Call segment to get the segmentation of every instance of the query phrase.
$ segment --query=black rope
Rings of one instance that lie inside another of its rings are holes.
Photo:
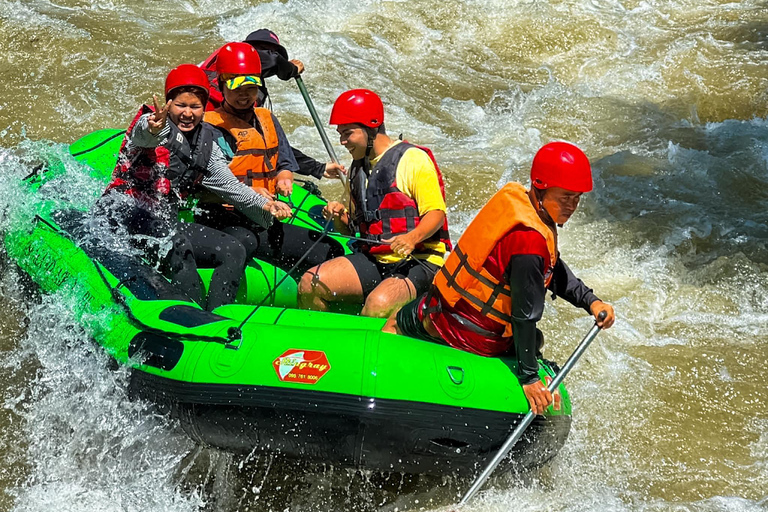
[[[27,181],[32,178],[36,176],[41,175],[45,172],[43,169],[44,168],[44,164],[39,164],[33,168],[31,173],[30,173],[21,180],[23,181]]]
[[[297,178],[294,178],[294,181],[303,184],[300,186],[310,194],[315,196],[322,200],[324,200],[320,189],[317,184],[311,181]]]
[[[277,195],[277,200],[281,200],[287,204],[293,211],[291,217],[287,223],[292,225],[300,212],[308,213],[301,209],[301,207],[309,196],[307,194],[301,201],[298,206],[295,206],[292,201],[290,196],[283,196]]]
[[[72,156],[75,157],[79,156],[94,150],[110,142],[116,138],[125,135],[125,130],[117,130],[114,134],[103,140],[97,144],[87,149],[80,151],[76,153],[72,153]]]
[[[63,232],[59,227],[54,225],[42,217],[40,215],[36,214],[33,219],[43,223],[51,229],[56,233],[63,233]]]
[[[253,309],[240,324],[237,328],[230,328],[227,335],[230,343],[241,338],[242,334],[241,329],[267,300],[274,296],[277,290],[284,281],[291,276],[292,272],[308,257],[311,252],[317,245],[328,233],[333,223],[332,217],[327,222],[320,236],[282,278],[273,286],[268,294]]]
[[[388,243],[377,240],[342,234],[338,233],[334,233],[333,236],[334,237],[347,239],[353,241],[358,241],[374,245],[389,245]],[[434,270],[426,265],[421,259],[415,257],[411,254],[410,254],[404,258],[406,260],[410,259],[416,262],[426,270],[432,273]]]

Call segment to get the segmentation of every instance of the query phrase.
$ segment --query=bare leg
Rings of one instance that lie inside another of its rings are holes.
[[[331,303],[353,303],[362,304],[364,300],[362,285],[355,269],[351,262],[345,258],[335,258],[309,269],[302,277],[298,286],[298,304],[299,308],[321,311],[328,311]]]
[[[397,323],[397,314],[401,308],[397,308],[389,317],[385,324],[382,328],[382,332],[386,333],[397,334],[402,334],[399,327]]]
[[[387,278],[372,291],[366,299],[361,315],[371,317],[386,318],[390,316],[397,310],[410,301],[416,298],[416,292],[415,287],[409,278]]]
[[[394,310],[381,330],[386,333],[402,335],[403,333],[397,321],[397,313],[403,308],[399,307]],[[442,338],[435,327],[429,315],[425,315],[422,324],[428,334],[436,338]]]

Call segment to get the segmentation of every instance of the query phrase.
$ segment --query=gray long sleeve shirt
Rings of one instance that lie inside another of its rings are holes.
[[[228,167],[228,162],[219,146],[214,142],[209,160],[207,164],[207,172],[201,181],[201,185],[227,203],[232,205],[253,221],[264,227],[268,227],[272,224],[274,217],[262,208],[270,201],[265,197],[260,195],[237,179]],[[145,114],[138,120],[133,129],[129,143],[142,148],[153,148],[161,144],[170,133],[170,128],[167,124],[156,136],[149,131],[148,120],[149,114]]]

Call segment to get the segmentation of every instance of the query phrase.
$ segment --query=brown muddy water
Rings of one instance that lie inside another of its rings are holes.
[[[452,233],[456,238],[485,200],[507,180],[524,181],[535,150],[549,140],[567,139],[583,147],[595,165],[595,188],[561,234],[562,257],[605,300],[614,303],[619,318],[614,328],[600,335],[568,381],[574,400],[574,426],[565,448],[552,463],[524,479],[496,482],[467,511],[768,511],[768,392],[765,385],[768,353],[768,5],[764,1],[669,0],[457,1],[295,0],[259,2],[80,0],[0,0],[0,138],[1,206],[8,213],[18,205],[15,184],[37,160],[66,153],[67,144],[95,129],[125,126],[139,104],[161,90],[166,71],[183,62],[199,62],[220,45],[264,26],[277,32],[292,56],[307,64],[304,79],[324,120],[339,92],[354,87],[372,88],[385,98],[388,131],[432,147],[446,176]],[[24,278],[11,262],[4,262],[0,294],[0,511],[435,510],[447,505],[466,483],[308,467],[263,457],[243,458],[196,447],[174,423],[146,404],[126,400],[126,373],[110,371],[107,359],[71,317],[66,296],[40,297],[22,287]],[[323,159],[323,148],[295,85],[270,79],[274,110],[294,146]],[[561,301],[549,302],[541,326],[549,338],[546,355],[562,362],[589,326],[589,319]],[[56,193],[85,204],[99,193],[99,184],[64,181]],[[341,193],[338,184],[322,184],[327,198]]]

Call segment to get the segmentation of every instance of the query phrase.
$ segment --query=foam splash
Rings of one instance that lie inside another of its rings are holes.
[[[0,204],[8,222],[33,211],[29,198],[11,185],[32,170],[35,155],[67,161],[64,146],[27,141],[48,138],[64,143],[95,128],[124,125],[139,103],[161,90],[164,73],[179,62],[198,62],[225,40],[238,40],[261,26],[276,30],[292,56],[308,65],[304,79],[324,121],[337,94],[350,87],[370,87],[385,97],[389,132],[432,146],[447,178],[452,235],[455,239],[501,182],[526,179],[531,157],[542,143],[559,138],[579,143],[593,159],[596,187],[561,234],[562,257],[601,297],[615,304],[620,321],[598,339],[569,379],[575,413],[572,437],[553,465],[510,489],[498,482],[468,510],[762,510],[767,487],[765,423],[754,418],[768,398],[759,378],[766,365],[768,293],[768,228],[765,213],[768,167],[764,9],[757,0],[734,3],[585,1],[543,2],[484,0],[419,3],[339,0],[326,5],[305,1],[217,3],[205,0],[181,6],[97,2],[58,7],[42,3],[0,2],[0,13],[24,12],[25,23],[6,21],[9,66],[28,61],[28,69],[5,84],[15,92],[0,109],[1,138],[7,147],[22,140],[29,157],[0,148]],[[0,438],[0,451],[22,439],[22,448],[2,453],[16,468],[0,477],[13,491],[18,510],[66,509],[101,510],[299,509],[430,509],[451,498],[421,495],[407,482],[393,486],[344,473],[342,478],[306,476],[295,468],[193,450],[171,421],[153,415],[151,406],[124,402],[125,374],[106,371],[106,361],[68,315],[66,296],[49,297],[39,306],[25,295],[13,300],[10,284],[0,294],[29,312],[31,335],[18,334],[0,357],[0,369],[21,368],[34,376],[17,379],[2,398],[15,423]],[[326,157],[295,85],[269,79],[276,112],[295,146],[318,158]],[[562,362],[591,323],[585,314],[558,300],[548,306],[541,327],[547,335],[546,355]],[[86,206],[101,190],[69,161],[72,176],[46,185],[47,199]],[[333,501],[334,484],[345,489],[347,498]],[[45,51],[39,51],[38,32],[45,36]],[[147,466],[149,458],[158,456],[158,468]],[[290,493],[288,480],[301,473]],[[340,190],[326,185],[329,199]],[[458,489],[440,481],[434,488]],[[82,468],[80,477],[66,468]]]

